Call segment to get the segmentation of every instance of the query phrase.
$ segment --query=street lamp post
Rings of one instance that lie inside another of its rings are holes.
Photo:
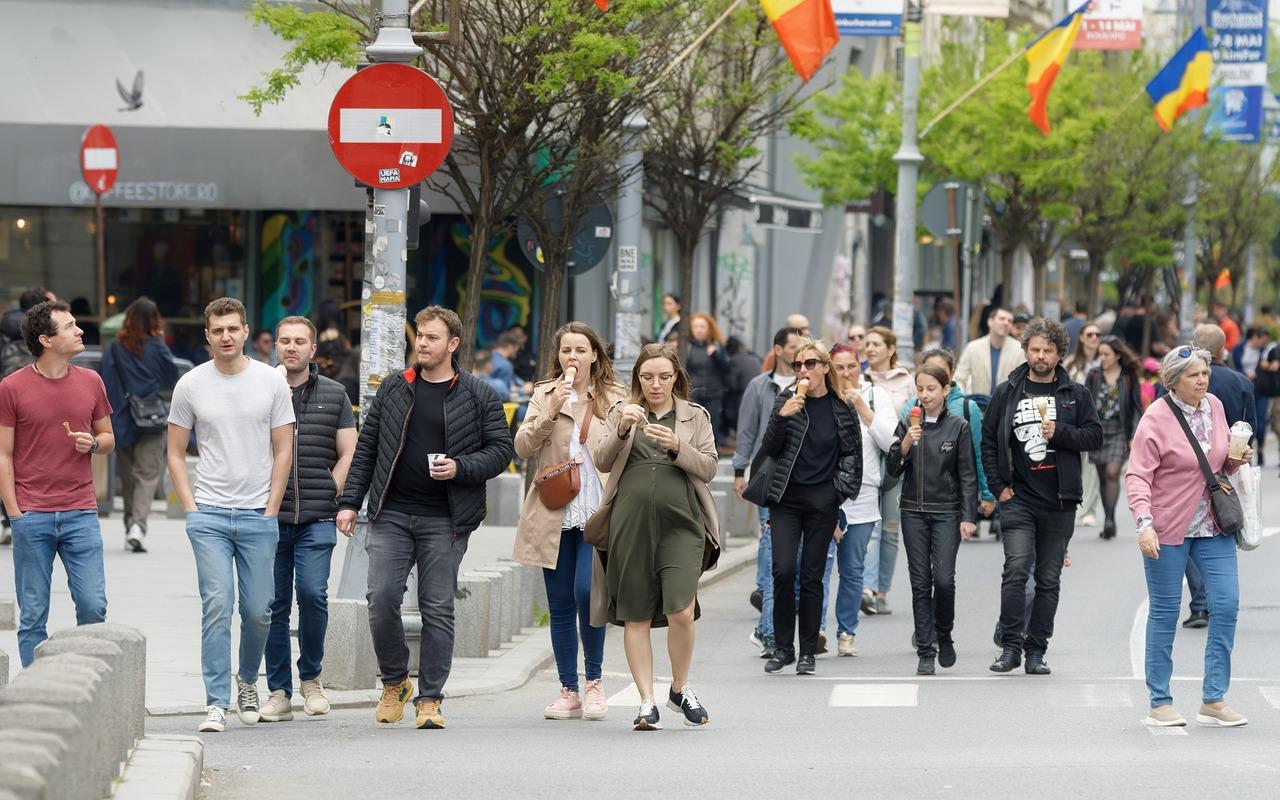
[[[923,160],[917,144],[917,132],[920,77],[921,9],[917,3],[909,1],[904,26],[903,90],[901,144],[893,159],[898,166],[895,223],[895,260],[892,328],[897,339],[897,348],[900,359],[910,363],[914,353],[913,328],[913,291],[918,249],[916,238],[917,218],[917,188],[919,167]]]

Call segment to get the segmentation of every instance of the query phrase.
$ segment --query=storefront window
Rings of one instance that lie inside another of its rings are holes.
[[[93,210],[80,208],[51,208],[0,206],[0,296],[5,306],[14,303],[24,290],[37,286],[48,288],[67,300],[82,298],[91,305],[96,305],[96,291]]]

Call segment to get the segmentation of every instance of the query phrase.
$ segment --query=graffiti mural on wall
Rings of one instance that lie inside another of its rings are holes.
[[[283,318],[292,315],[310,316],[312,309],[313,283],[317,267],[315,255],[318,221],[317,215],[310,211],[273,213],[263,220],[260,249],[261,259],[262,327],[272,328]]]
[[[481,289],[480,309],[477,321],[476,342],[479,347],[490,348],[499,334],[517,324],[524,326],[531,336],[536,336],[535,270],[524,259],[511,231],[503,230],[494,233],[489,240],[487,265]],[[420,250],[410,255],[410,305],[414,310],[432,303],[461,311],[465,298],[469,256],[471,243],[469,226],[457,216],[436,217],[422,230]]]

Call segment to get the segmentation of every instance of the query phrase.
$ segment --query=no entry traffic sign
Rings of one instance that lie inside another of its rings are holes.
[[[86,131],[82,139],[80,154],[80,159],[82,174],[87,184],[95,194],[102,195],[109,191],[117,180],[119,159],[117,143],[112,131],[104,125],[95,124]]]
[[[434,79],[419,69],[401,64],[379,64],[365,68],[346,81],[336,94],[330,108],[327,126],[331,147],[339,163],[359,182],[378,188],[403,188],[421,182],[438,168],[449,151],[454,129],[452,109],[443,91]]]

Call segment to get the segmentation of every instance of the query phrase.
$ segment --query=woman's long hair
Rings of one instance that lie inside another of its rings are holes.
[[[560,364],[558,355],[563,337],[568,334],[578,334],[587,338],[596,357],[595,362],[591,365],[590,386],[594,396],[592,405],[593,411],[598,418],[605,419],[612,404],[613,397],[624,392],[625,388],[617,379],[607,348],[599,334],[589,325],[575,320],[561,326],[554,334],[554,350],[555,356],[548,371],[548,379],[559,380],[563,378],[564,371]]]
[[[674,384],[672,391],[673,397],[688,401],[690,386],[688,375],[682,364],[676,349],[668,344],[652,343],[643,347],[637,357],[632,372],[630,402],[649,408],[640,382],[640,372],[646,361],[658,358],[667,358],[672,364],[675,370]]]
[[[1091,328],[1101,330],[1095,323],[1089,322],[1082,326],[1077,335],[1075,348],[1073,350],[1071,355],[1062,365],[1071,373],[1075,373],[1083,369],[1089,360],[1085,352],[1085,339],[1084,332]],[[1095,349],[1095,358],[1096,360],[1097,354]]]
[[[843,397],[843,387],[839,376],[836,371],[829,352],[821,340],[805,337],[800,340],[797,347],[795,357],[796,361],[803,361],[806,353],[812,352],[828,367],[825,381],[828,388],[837,397]],[[794,391],[799,379],[798,374],[789,387]]]
[[[155,303],[145,296],[140,296],[126,308],[124,323],[116,337],[117,341],[135,356],[141,356],[146,339],[151,336],[164,336],[164,321]]]
[[[724,347],[724,338],[722,333],[715,320],[711,315],[704,312],[696,312],[690,316],[688,321],[690,338],[692,338],[692,326],[694,321],[700,319],[704,320],[707,324],[708,328],[708,342]]]

